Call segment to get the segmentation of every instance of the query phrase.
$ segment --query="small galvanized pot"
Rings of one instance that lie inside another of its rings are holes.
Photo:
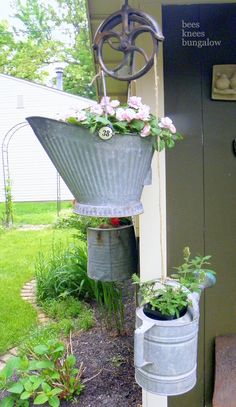
[[[144,212],[140,200],[143,186],[151,182],[150,172],[153,153],[153,141],[151,136],[143,138],[138,134],[132,134],[122,135],[116,134],[108,140],[103,140],[96,134],[91,134],[88,129],[78,126],[42,117],[28,117],[28,121],[52,162],[77,201],[74,212],[81,215],[107,217],[123,217],[136,215]]]
[[[106,281],[120,281],[129,279],[137,270],[137,252],[135,234],[133,225],[128,225],[115,228],[102,229],[98,228],[87,228],[88,252],[88,273],[89,277],[95,280]]]
[[[188,294],[193,304],[188,309],[186,314],[182,317],[174,320],[164,321],[151,319],[143,313],[143,307],[138,308],[136,312],[136,327],[134,345],[135,361],[135,377],[138,384],[145,390],[152,393],[167,396],[179,395],[188,392],[195,386],[196,382],[197,354],[199,315],[199,309],[198,302],[192,294]]]
[[[157,309],[152,309],[150,304],[148,303],[143,306],[143,310],[144,314],[152,319],[159,320],[170,320],[177,319],[176,315],[172,315],[164,314],[160,311]],[[179,317],[181,317],[185,315],[187,311],[187,306],[182,308],[179,311]]]

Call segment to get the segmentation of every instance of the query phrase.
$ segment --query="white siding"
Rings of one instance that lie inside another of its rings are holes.
[[[1,150],[4,137],[11,128],[19,123],[24,122],[26,117],[35,115],[56,118],[58,113],[62,115],[71,107],[76,106],[86,107],[93,102],[89,100],[31,82],[5,75],[0,75],[0,148]],[[12,137],[9,143],[9,162],[10,176],[12,184],[13,201],[31,201],[56,200],[57,195],[56,184],[56,170],[44,151],[30,127],[26,126],[15,133]],[[3,176],[2,153],[0,156],[0,201],[4,201],[4,187]],[[72,199],[72,195],[61,179],[61,199]]]

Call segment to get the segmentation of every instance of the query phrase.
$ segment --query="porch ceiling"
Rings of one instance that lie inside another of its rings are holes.
[[[110,15],[121,8],[122,4],[124,4],[124,0],[87,0],[87,9],[90,28],[91,42],[91,46],[92,48],[93,39],[97,29],[102,22],[104,20]],[[128,88],[127,82],[123,81],[119,81],[109,77],[106,77],[106,81],[107,91],[108,95],[114,98],[119,98],[120,101],[126,101]],[[115,65],[117,61],[116,52],[112,53],[109,47],[109,51],[104,48],[104,59],[107,65],[111,67]],[[95,69],[97,73],[99,67],[95,53],[94,54],[94,59]],[[97,82],[97,87],[99,90],[99,85]]]

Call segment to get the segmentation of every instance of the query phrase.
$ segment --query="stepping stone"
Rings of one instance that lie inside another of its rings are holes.
[[[6,354],[1,356],[0,357],[0,361],[2,362],[6,362],[13,356],[9,353]]]
[[[12,356],[17,356],[18,352],[17,347],[10,349],[9,352]]]
[[[215,383],[213,399],[213,407],[236,407],[236,335],[230,335],[228,336],[220,336],[216,338],[215,355],[216,355],[215,366]]]

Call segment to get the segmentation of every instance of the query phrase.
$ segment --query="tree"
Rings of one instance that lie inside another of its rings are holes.
[[[59,64],[63,62],[67,64],[64,70],[64,90],[78,95],[95,98],[95,89],[90,84],[94,75],[93,66],[93,60],[88,30],[88,25],[86,17],[85,0],[55,0],[50,4],[43,0],[15,0],[13,5],[14,17],[16,20],[11,33],[5,23],[1,23],[0,28],[1,35],[1,26],[5,33],[6,41],[10,44],[7,50],[7,56],[1,53],[0,58],[0,68],[1,72],[28,79],[35,80],[43,83],[48,74],[47,69],[48,65],[56,62]],[[0,52],[2,48],[0,41]]]

